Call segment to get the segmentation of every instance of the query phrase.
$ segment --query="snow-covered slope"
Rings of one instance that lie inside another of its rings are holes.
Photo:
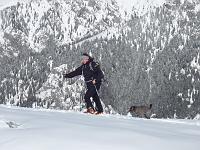
[[[0,3],[0,10],[1,10],[7,7],[15,5],[16,5],[19,1],[20,3],[25,2],[23,3],[28,2],[31,0],[8,0],[10,1],[6,0],[1,0]]]
[[[139,15],[142,15],[146,13],[151,9],[155,7],[158,7],[163,5],[166,1],[167,0],[125,0],[127,1],[121,0],[116,0],[116,2],[117,2],[119,6],[121,11],[126,11],[127,13],[131,13],[133,11]]]
[[[28,45],[35,51],[40,52],[45,46],[50,34],[59,44],[67,44],[76,42],[100,33],[108,28],[108,27],[117,26],[120,21],[120,16],[117,5],[108,1],[90,1],[76,0],[72,1],[64,0],[54,0],[50,1],[46,0],[34,0],[24,3],[17,3],[17,5],[4,9],[0,18],[1,29],[6,33],[11,33],[12,35],[20,33],[25,41],[28,41]],[[1,43],[4,44],[5,42]]]
[[[200,140],[200,120],[152,120],[138,119],[129,117],[105,115],[101,116],[95,116],[71,112],[27,109],[11,107],[0,106],[0,145],[2,150],[53,150],[57,149],[62,150],[71,149],[75,150],[96,148],[94,150],[112,150],[110,149],[119,150],[160,150],[189,150],[187,149],[195,150],[199,150]]]

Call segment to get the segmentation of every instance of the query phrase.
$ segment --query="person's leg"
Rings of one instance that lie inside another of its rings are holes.
[[[94,111],[94,107],[92,103],[90,98],[93,97],[96,92],[94,87],[91,86],[91,88],[90,86],[86,92],[85,96],[84,97],[86,103],[86,107],[87,109],[92,108]]]
[[[103,108],[98,94],[98,90],[100,89],[100,84],[98,84],[94,86],[95,88],[95,94],[93,96],[93,101],[95,102],[97,111],[99,112],[97,113],[102,113],[103,112]]]
[[[93,99],[96,105],[96,109],[98,113],[102,113],[103,112],[103,108],[99,97],[97,93],[93,96]]]
[[[93,107],[92,103],[90,99],[91,95],[91,91],[89,90],[87,90],[85,95],[84,98],[86,105],[86,107],[87,109],[91,107],[93,108]]]

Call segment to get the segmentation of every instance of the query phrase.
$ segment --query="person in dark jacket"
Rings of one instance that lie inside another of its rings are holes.
[[[99,63],[95,62],[94,63],[94,59],[86,53],[83,53],[82,58],[82,65],[73,71],[64,75],[65,78],[72,78],[79,75],[83,75],[87,88],[87,90],[84,97],[86,104],[87,109],[86,113],[96,114],[100,114],[103,113],[103,109],[98,93],[99,90],[101,85],[102,76],[103,76]],[[96,107],[95,109],[91,101],[91,96],[96,105]]]

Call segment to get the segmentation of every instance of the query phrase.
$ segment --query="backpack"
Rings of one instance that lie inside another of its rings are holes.
[[[103,81],[104,79],[104,73],[100,67],[100,73],[99,71],[100,77]],[[92,62],[89,63],[90,70],[94,71],[92,64]],[[98,65],[100,64],[97,62],[93,62]]]

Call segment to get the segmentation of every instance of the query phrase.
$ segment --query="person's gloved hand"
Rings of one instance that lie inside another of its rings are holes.
[[[94,84],[96,84],[96,79],[95,79],[91,82]]]

